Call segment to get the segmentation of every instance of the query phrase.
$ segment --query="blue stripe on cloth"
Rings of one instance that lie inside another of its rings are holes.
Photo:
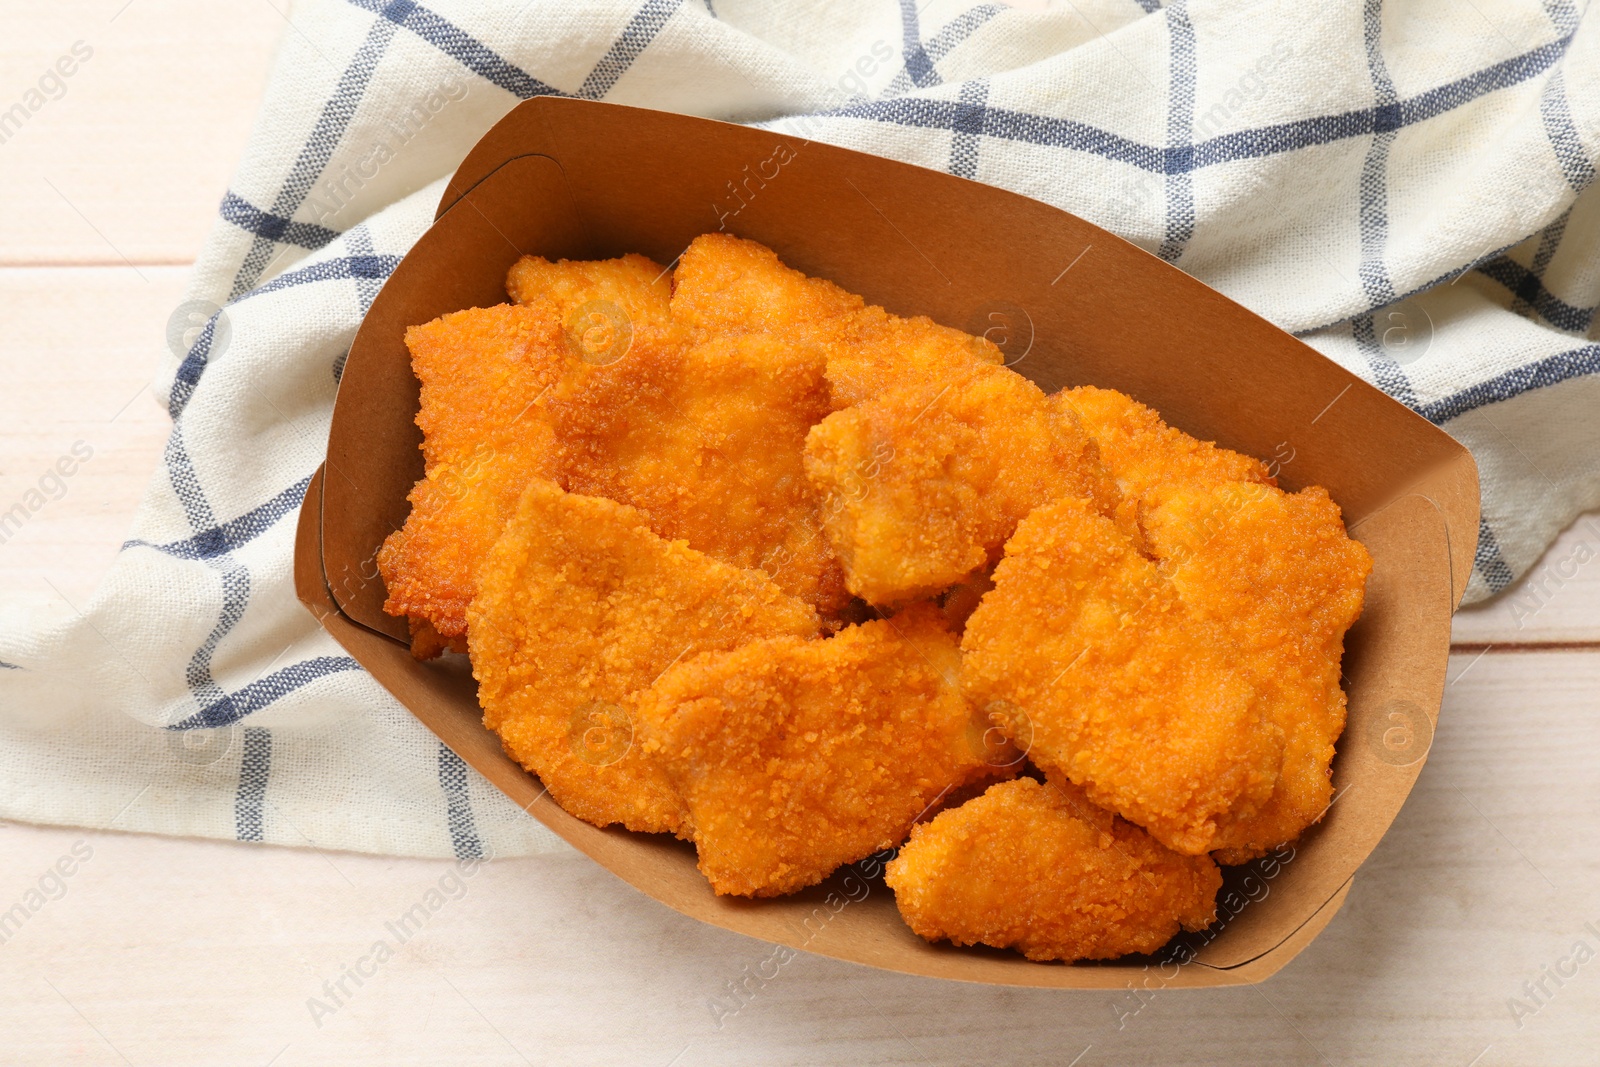
[[[1165,154],[1162,150],[1074,120],[990,107],[985,107],[983,115],[984,130],[987,134],[1007,140],[1086,151],[1157,173],[1163,173]],[[971,123],[970,109],[957,102],[916,98],[897,98],[880,101],[865,101],[809,116],[787,116],[791,118],[856,118],[910,127],[954,130],[957,124]]]
[[[1389,395],[1415,410],[1418,406],[1417,398],[1410,382],[1396,361],[1378,341],[1374,319],[1371,314],[1358,316],[1351,320],[1352,335],[1372,371],[1375,382]]]
[[[220,209],[221,218],[256,236],[272,241],[294,245],[311,250],[319,249],[339,236],[336,231],[311,223],[298,222],[262,210],[229,189],[225,194]]]
[[[1596,169],[1580,138],[1566,98],[1564,82],[1564,72],[1558,69],[1547,81],[1540,99],[1540,112],[1547,138],[1569,184],[1575,192],[1581,192],[1596,179]]]
[[[1511,399],[1527,392],[1560,384],[1571,379],[1600,374],[1600,344],[1587,344],[1508,371],[1436,401],[1410,405],[1430,421],[1440,425],[1478,408]]]
[[[918,0],[900,0],[903,41],[904,70],[911,82],[920,89],[940,85],[941,80],[922,42],[919,21]]]
[[[977,79],[962,83],[959,95],[961,104],[971,109],[972,122],[958,125],[953,134],[948,168],[951,174],[970,179],[976,179],[979,154],[981,147],[983,112],[989,88],[988,79]]]
[[[1502,256],[1478,267],[1479,272],[1509,290],[1519,301],[1555,327],[1568,332],[1583,334],[1588,332],[1600,308],[1581,308],[1566,303],[1550,293],[1536,273],[1506,256]]]
[[[1571,0],[1544,0],[1543,5],[1545,12],[1558,32],[1569,34],[1576,30],[1580,20],[1580,14]]]
[[[0,661],[0,669],[13,670],[24,670],[21,666],[4,661]]]
[[[1147,14],[1153,14],[1161,9],[1161,0],[1135,0],[1139,7]]]
[[[1492,593],[1498,593],[1510,584],[1514,576],[1502,555],[1496,539],[1486,520],[1480,519],[1479,537],[1475,552],[1474,565],[1482,576]]]
[[[596,100],[603,98],[648,46],[681,5],[681,0],[647,0],[630,19],[606,53],[585,79],[576,93],[579,97]]]
[[[1394,111],[1378,107],[1306,119],[1224,134],[1198,143],[1180,153],[1144,144],[1079,121],[986,107],[983,126],[987,135],[1009,140],[1086,152],[1160,174],[1190,171],[1242,159],[1262,157],[1407,126],[1431,119],[1486,95],[1536,77],[1560,59],[1571,39],[1570,35],[1398,103],[1398,120]],[[859,102],[823,112],[785,117],[790,119],[853,118],[911,127],[952,129],[957,121],[971,121],[959,104],[949,101],[901,98]]]
[[[233,694],[224,694],[217,701],[206,704],[199,710],[168,728],[174,730],[209,729],[230,725],[313,682],[338,673],[364,670],[356,660],[345,656],[319,656],[289,665],[248,684]]]
[[[210,526],[189,538],[163,544],[134,539],[123,543],[122,549],[149,548],[180,559],[195,560],[207,559],[236,549],[252,540],[300,505],[310,482],[309,475],[280,492],[269,500],[238,517],[221,524]]]
[[[411,32],[481,78],[521,99],[547,95],[566,95],[529,74],[433,11],[411,0],[346,0],[351,3]]]
[[[271,215],[291,219],[304,203],[340,143],[364,95],[378,64],[395,32],[394,25],[382,21],[375,23],[341,75],[333,93],[324,104],[316,122],[270,208]],[[230,292],[230,301],[255,287],[277,253],[278,239],[256,235],[235,276]]]
[[[1400,111],[1398,97],[1384,59],[1381,46],[1382,0],[1365,0],[1363,15],[1364,44],[1376,105],[1373,134],[1358,187],[1360,258],[1358,272],[1365,294],[1375,308],[1395,300],[1395,292],[1385,264],[1387,233],[1387,162],[1390,149],[1397,135]],[[1396,366],[1394,373],[1403,375]]]
[[[936,67],[941,60],[1006,8],[995,4],[984,4],[964,12],[923,43],[922,50],[928,61]],[[882,95],[891,98],[915,87],[908,68],[904,67],[894,77]]]
[[[457,859],[484,858],[485,852],[476,828],[470,798],[467,766],[459,756],[441,742],[439,746],[438,763],[439,780],[447,804],[447,823],[453,849]]]
[[[1458,267],[1418,285],[1402,293],[1398,293],[1394,303],[1434,288],[1439,285],[1453,282],[1485,263],[1490,262],[1521,244],[1526,239],[1519,239],[1491,251],[1464,267]],[[1354,317],[1373,314],[1386,305],[1371,305],[1353,315],[1293,331],[1293,337],[1304,338],[1323,330],[1350,323]]]
[[[357,227],[351,231],[348,244],[351,254],[349,258],[349,278],[355,282],[359,319],[363,319],[382,287],[383,282],[398,264],[399,257],[389,257],[394,263],[388,263],[376,255],[370,231],[367,227]]]
[[[1187,0],[1174,0],[1167,8],[1167,23],[1170,39],[1168,122],[1168,152],[1172,163],[1180,167],[1166,176],[1167,214],[1165,237],[1156,254],[1165,261],[1176,262],[1193,236],[1196,218],[1193,190],[1192,163],[1195,100],[1197,75],[1196,64],[1195,33],[1187,8]]]
[[[270,731],[264,728],[251,727],[244,729],[242,758],[235,803],[236,836],[239,841],[264,841],[263,806],[270,776],[272,741]]]
[[[328,281],[356,280],[359,286],[362,279],[384,280],[394,271],[402,257],[391,255],[353,255],[316,263],[284,273],[266,284],[237,298],[230,306],[255,297],[307,284]],[[168,407],[170,416],[176,419],[186,407],[208,364],[210,352],[210,333],[214,323],[208,323],[175,373]],[[357,233],[358,227],[349,232]]]

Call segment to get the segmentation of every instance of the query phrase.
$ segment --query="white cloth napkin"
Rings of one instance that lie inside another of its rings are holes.
[[[1600,505],[1600,354],[1594,315],[1600,300],[1600,15],[1582,15],[1570,0],[1336,4],[1091,0],[1005,5],[939,0],[544,2],[540,0],[313,0],[295,9],[253,138],[172,328],[172,356],[156,389],[175,426],[126,548],[83,615],[43,604],[0,607],[0,817],[418,855],[510,854],[563,847],[442,746],[329,639],[294,599],[289,569],[298,502],[322,454],[339,371],[360,318],[389,272],[428,224],[445,179],[483,131],[522,98],[561,93],[758,124],[991,182],[1067,209],[1128,237],[1290,330],[1447,429],[1474,450],[1483,474],[1484,517],[1469,601],[1505,588],[1578,512]]]

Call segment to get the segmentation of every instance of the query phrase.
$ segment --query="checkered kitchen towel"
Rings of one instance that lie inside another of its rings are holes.
[[[992,182],[1062,207],[1125,235],[1290,330],[1454,434],[1475,452],[1484,477],[1484,517],[1469,600],[1504,589],[1577,512],[1600,505],[1600,353],[1594,317],[1600,300],[1600,19],[1567,0],[1365,0],[1364,5],[1214,0],[1067,0],[1011,6],[947,0],[618,0],[313,0],[296,8],[255,134],[174,326],[174,356],[157,388],[175,426],[130,540],[84,616],[0,607],[0,811],[4,817],[411,854],[521,853],[557,843],[434,740],[322,633],[292,595],[290,565],[296,509],[323,447],[343,355],[376,290],[429,221],[444,179],[485,129],[522,98],[572,94],[755,124]]]

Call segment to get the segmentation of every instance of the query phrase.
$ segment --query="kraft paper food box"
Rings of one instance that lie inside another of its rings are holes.
[[[324,469],[310,485],[297,534],[296,579],[299,596],[351,655],[459,755],[544,825],[639,890],[692,917],[769,942],[891,970],[975,982],[1058,988],[1203,987],[1259,982],[1284,966],[1324,928],[1343,902],[1357,869],[1395,818],[1425,760],[1442,699],[1452,613],[1466,587],[1479,526],[1477,472],[1469,453],[1439,429],[1245,308],[1111,233],[1039,201],[950,175],[750,127],[593,102],[544,98],[520,104],[482,138],[447,187],[433,225],[390,277],[359,329],[342,376]],[[768,245],[791,267],[828,279],[899,315],[920,315],[1000,341],[1008,363],[1047,390],[1087,383],[1120,390],[1157,409],[1172,426],[1268,461],[1286,488],[1325,485],[1374,560],[1363,616],[1347,638],[1348,724],[1332,769],[1336,802],[1291,848],[1230,872],[1218,899],[1220,921],[1175,959],[1068,965],[1033,963],[1014,953],[924,943],[901,922],[877,860],[863,860],[798,896],[759,901],[717,897],[697,871],[692,846],[663,836],[596,828],[567,815],[482,727],[473,681],[461,657],[419,663],[409,655],[406,623],[381,611],[386,591],[373,563],[379,545],[408,515],[407,492],[422,473],[415,379],[403,331],[450,311],[505,302],[505,272],[521,254],[589,260],[636,252],[670,265],[694,236],[719,229]]]

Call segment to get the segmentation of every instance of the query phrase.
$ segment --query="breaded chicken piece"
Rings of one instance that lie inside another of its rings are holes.
[[[862,299],[825,280],[811,278],[783,264],[772,250],[756,242],[721,233],[708,233],[695,238],[681,256],[673,274],[671,315],[690,340],[753,332],[766,333],[814,342],[837,331],[840,319],[865,307]]]
[[[562,483],[571,491],[613,499],[640,508],[661,537],[686,540],[690,546],[731,565],[764,571],[782,589],[832,616],[849,601],[842,571],[823,533],[817,503],[804,476],[803,449],[807,430],[826,414],[828,404],[823,359],[818,350],[788,345],[766,334],[748,334],[704,341],[686,348],[645,345],[614,365],[576,367],[543,402],[558,439]]]
[[[1052,406],[1037,386],[1009,369],[984,365],[943,385],[919,384],[895,390],[830,415],[811,430],[806,442],[806,473],[823,501],[824,524],[831,545],[844,565],[849,590],[873,604],[887,604],[932,595],[962,580],[996,558],[1019,521],[1035,508],[1067,494],[1092,500],[1099,511],[1112,512],[1117,493],[1076,417]]]
[[[501,452],[488,449],[464,463],[439,465],[417,483],[407,498],[413,507],[402,529],[388,536],[376,559],[389,594],[384,608],[389,614],[410,616],[414,656],[426,660],[446,648],[465,652],[466,610],[477,589],[477,570],[501,534],[529,480],[550,476],[548,439],[541,443],[532,431],[523,446]],[[530,431],[549,430],[537,419],[529,419]]]
[[[825,280],[811,278],[783,264],[771,250],[755,242],[720,233],[698,236],[682,255],[674,275],[672,305],[673,320],[692,338],[747,332],[769,333],[789,344],[820,349],[825,355],[833,411],[914,382],[947,384],[979,365],[1002,363],[1002,353],[990,342],[935,323],[925,317],[905,318],[894,316]]]
[[[1197,617],[1216,627],[1235,654],[1233,667],[1252,681],[1285,740],[1278,782],[1270,800],[1254,816],[1224,820],[1212,845],[1223,863],[1241,863],[1294,839],[1323,813],[1331,800],[1330,764],[1345,723],[1346,698],[1340,684],[1344,634],[1360,615],[1372,559],[1362,545],[1347,536],[1338,507],[1319,486],[1291,495],[1259,483],[1236,483],[1208,488],[1178,490],[1146,515],[1146,537],[1177,594]]]
[[[1211,485],[1242,481],[1273,485],[1277,484],[1262,461],[1193,437],[1167,425],[1156,411],[1115,390],[1087,386],[1056,392],[1050,399],[1057,408],[1074,412],[1099,449],[1101,460],[1115,481],[1122,496],[1117,516],[1120,526],[1137,537],[1140,509],[1176,486]]]
[[[424,434],[422,447],[427,470],[442,464],[465,461],[485,448],[519,447],[530,433],[539,436],[540,430],[527,419],[529,404],[559,379],[569,359],[561,322],[548,306],[500,305],[451,313],[405,331],[413,369],[421,385],[419,410],[415,421]]]
[[[479,590],[468,610],[470,652],[486,726],[498,732],[508,753],[536,774],[566,811],[598,826],[619,822],[636,831],[685,833],[685,809],[676,791],[634,737],[636,695],[677,660],[700,652],[729,650],[754,639],[784,635],[800,646],[819,631],[819,621],[809,606],[786,595],[759,574],[730,567],[684,545],[657,537],[637,510],[606,500],[566,493],[547,481],[532,481],[512,521],[479,570]]]
[[[1282,734],[1213,622],[1193,615],[1155,564],[1140,553],[1132,540],[1082,498],[1066,497],[1037,510],[1020,524],[994,574],[995,586],[967,622],[963,640],[965,690],[976,707],[1002,716],[1036,765],[1060,772],[1086,788],[1092,800],[1142,826],[1166,846],[1189,855],[1210,850],[1220,822],[1233,813],[1253,814],[1273,793],[1284,746]]]
[[[1162,846],[1141,829],[1091,804],[1078,788],[1064,782],[1045,785],[1025,777],[992,786],[983,795],[916,827],[897,857],[888,863],[885,877],[901,913],[914,932],[928,940],[1017,949],[1032,960],[1112,959],[1126,954],[1155,952],[1180,930],[1199,931],[1212,923],[1222,875],[1208,856],[1182,856]]]
[[[666,672],[639,701],[646,752],[659,760],[687,803],[701,868],[718,894],[772,897],[816,884],[839,866],[901,842],[915,820],[947,791],[998,772],[983,761],[974,739],[974,719],[959,689],[960,652],[932,605],[920,605],[891,619],[866,622],[820,642],[788,637],[756,641],[729,652],[684,660]]]
[[[424,435],[425,476],[408,496],[413,508],[403,528],[387,538],[376,560],[388,591],[385,611],[410,618],[415,656],[429,658],[445,648],[465,650],[465,609],[475,590],[475,570],[512,514],[529,479],[558,477],[551,428],[538,401],[570,370],[623,353],[633,344],[634,323],[642,324],[641,347],[658,344],[668,330],[670,286],[664,269],[643,256],[632,255],[603,262],[553,262],[525,256],[509,270],[508,290],[519,303],[452,313],[408,330],[405,336],[422,392],[417,422]],[[615,318],[627,335],[620,340],[609,332]]]
[[[423,431],[425,474],[409,494],[412,510],[402,529],[388,536],[376,562],[387,587],[386,612],[411,618],[415,653],[424,658],[446,645],[459,648],[465,633],[465,608],[475,589],[474,569],[496,540],[529,478],[552,476],[552,432],[534,403],[558,380],[570,359],[559,320],[548,306],[499,306],[453,313],[406,331],[414,370],[421,383],[421,406],[415,421]]]
[[[518,304],[551,303],[576,348],[593,356],[600,350],[611,347],[604,319],[614,319],[609,325],[644,335],[660,335],[670,331],[671,280],[668,269],[643,256],[631,253],[615,259],[599,261],[560,260],[554,263],[537,256],[523,256],[508,271],[506,286],[509,297]],[[584,337],[588,330],[598,330],[594,336]],[[599,312],[599,319],[583,314]],[[622,312],[619,318],[612,309]]]
[[[834,410],[841,410],[909,385],[929,386],[928,394],[961,381],[980,368],[1003,364],[1003,354],[990,340],[937,324],[925,316],[905,318],[888,313],[879,307],[869,306],[842,320],[828,347],[828,371]]]

